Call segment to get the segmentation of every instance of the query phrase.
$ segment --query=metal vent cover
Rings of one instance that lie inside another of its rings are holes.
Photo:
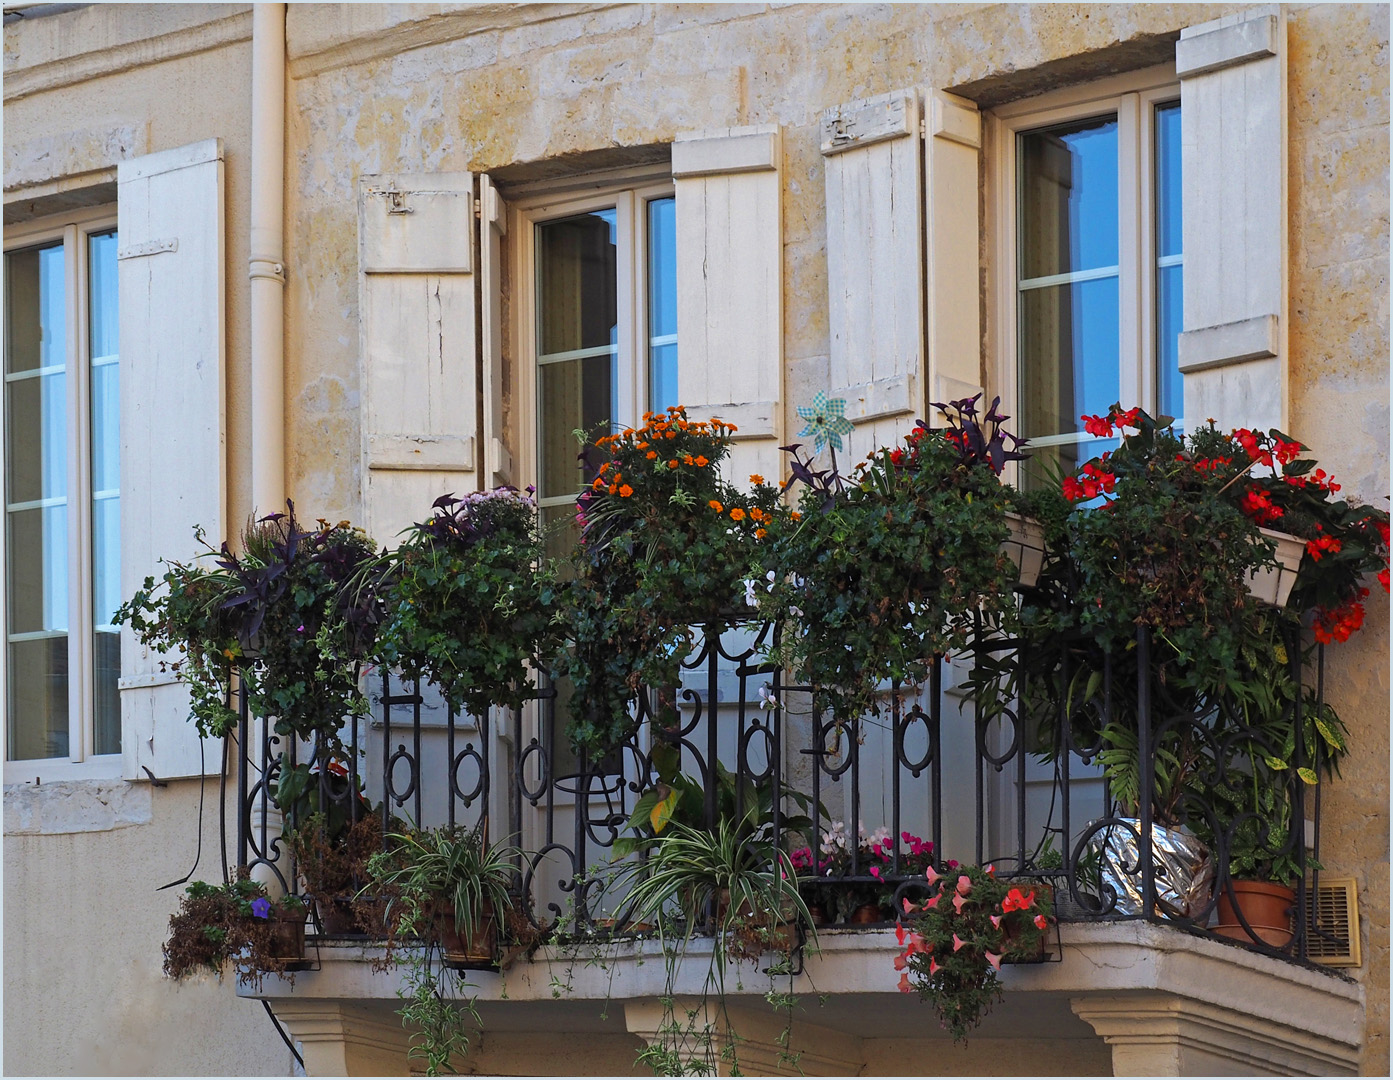
[[[1308,935],[1308,955],[1311,960],[1330,966],[1357,967],[1361,965],[1359,920],[1355,878],[1335,878],[1322,876],[1312,898],[1312,925]]]

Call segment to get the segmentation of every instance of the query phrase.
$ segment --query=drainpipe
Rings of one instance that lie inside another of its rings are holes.
[[[285,3],[257,3],[253,5],[251,135],[250,240],[250,308],[251,454],[253,507],[259,515],[283,510],[286,497],[284,467],[284,252]]]
[[[285,3],[257,3],[253,5],[251,117],[250,256],[249,269],[251,456],[252,507],[257,516],[285,509],[284,428],[284,247]],[[283,817],[263,788],[250,810],[248,825],[257,838],[267,838],[262,854],[274,865],[258,865],[252,874],[274,896],[284,891],[278,876],[288,873],[288,861],[279,842]],[[268,769],[275,761],[262,758],[267,754],[268,722],[263,716],[252,719],[250,745],[242,749],[251,782],[263,778],[263,763]],[[292,892],[296,882],[287,882]]]

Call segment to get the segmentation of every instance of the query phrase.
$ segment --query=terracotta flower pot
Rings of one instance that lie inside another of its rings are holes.
[[[1258,941],[1276,948],[1285,947],[1294,936],[1293,923],[1295,900],[1295,889],[1272,882],[1232,880],[1233,900],[1226,889],[1220,891],[1217,906],[1217,923],[1213,928],[1215,934],[1250,944]],[[1235,903],[1251,930],[1251,935],[1239,921]]]
[[[351,901],[337,898],[328,901],[316,900],[316,912],[324,935],[334,936],[357,933],[359,928],[356,916]]]
[[[482,918],[472,927],[467,926],[461,931],[456,925],[453,908],[448,909],[436,924],[443,960],[446,964],[460,968],[490,969],[496,967],[497,928],[494,910],[486,902]]]
[[[868,903],[860,906],[852,913],[848,921],[853,924],[872,924],[885,921],[885,917],[880,905],[876,903]]]

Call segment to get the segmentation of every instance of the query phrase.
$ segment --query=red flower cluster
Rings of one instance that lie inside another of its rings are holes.
[[[1320,536],[1315,539],[1307,542],[1306,547],[1307,552],[1314,561],[1319,561],[1325,553],[1336,554],[1343,548],[1340,540],[1334,537],[1326,536]]]
[[[1305,447],[1300,443],[1275,437],[1269,440],[1250,429],[1235,429],[1232,434],[1234,439],[1241,445],[1251,460],[1271,467],[1275,460],[1278,464],[1285,465],[1295,460]],[[1270,441],[1270,447],[1264,444]]]
[[[1362,626],[1365,614],[1364,605],[1359,601],[1368,596],[1368,589],[1359,589],[1359,598],[1345,602],[1332,611],[1323,608],[1317,609],[1313,629],[1316,640],[1323,644],[1345,641]],[[1386,569],[1380,576],[1381,581],[1388,575]]]
[[[1103,471],[1090,462],[1084,465],[1081,478],[1068,477],[1064,478],[1062,488],[1064,497],[1073,503],[1083,499],[1092,499],[1101,494],[1114,494],[1116,479],[1115,473]]]
[[[1282,508],[1274,505],[1269,493],[1253,486],[1240,500],[1240,510],[1257,524],[1264,527],[1284,515]]]
[[[1028,894],[1024,893],[1018,888],[1012,888],[1003,901],[1001,907],[1004,914],[1016,910],[1027,910],[1035,903],[1035,891],[1031,890]]]

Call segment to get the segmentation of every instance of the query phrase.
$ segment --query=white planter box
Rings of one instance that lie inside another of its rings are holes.
[[[1249,572],[1247,582],[1248,591],[1260,601],[1280,607],[1285,606],[1296,578],[1305,549],[1305,542],[1288,534],[1265,529],[1259,529],[1263,536],[1277,543],[1276,558],[1279,565],[1274,567],[1262,567]]]
[[[1010,532],[1009,538],[1000,545],[1000,551],[1007,555],[1018,568],[1020,584],[1029,587],[1035,586],[1042,568],[1045,552],[1045,541],[1043,528],[1038,522],[1007,511],[1005,516]]]

